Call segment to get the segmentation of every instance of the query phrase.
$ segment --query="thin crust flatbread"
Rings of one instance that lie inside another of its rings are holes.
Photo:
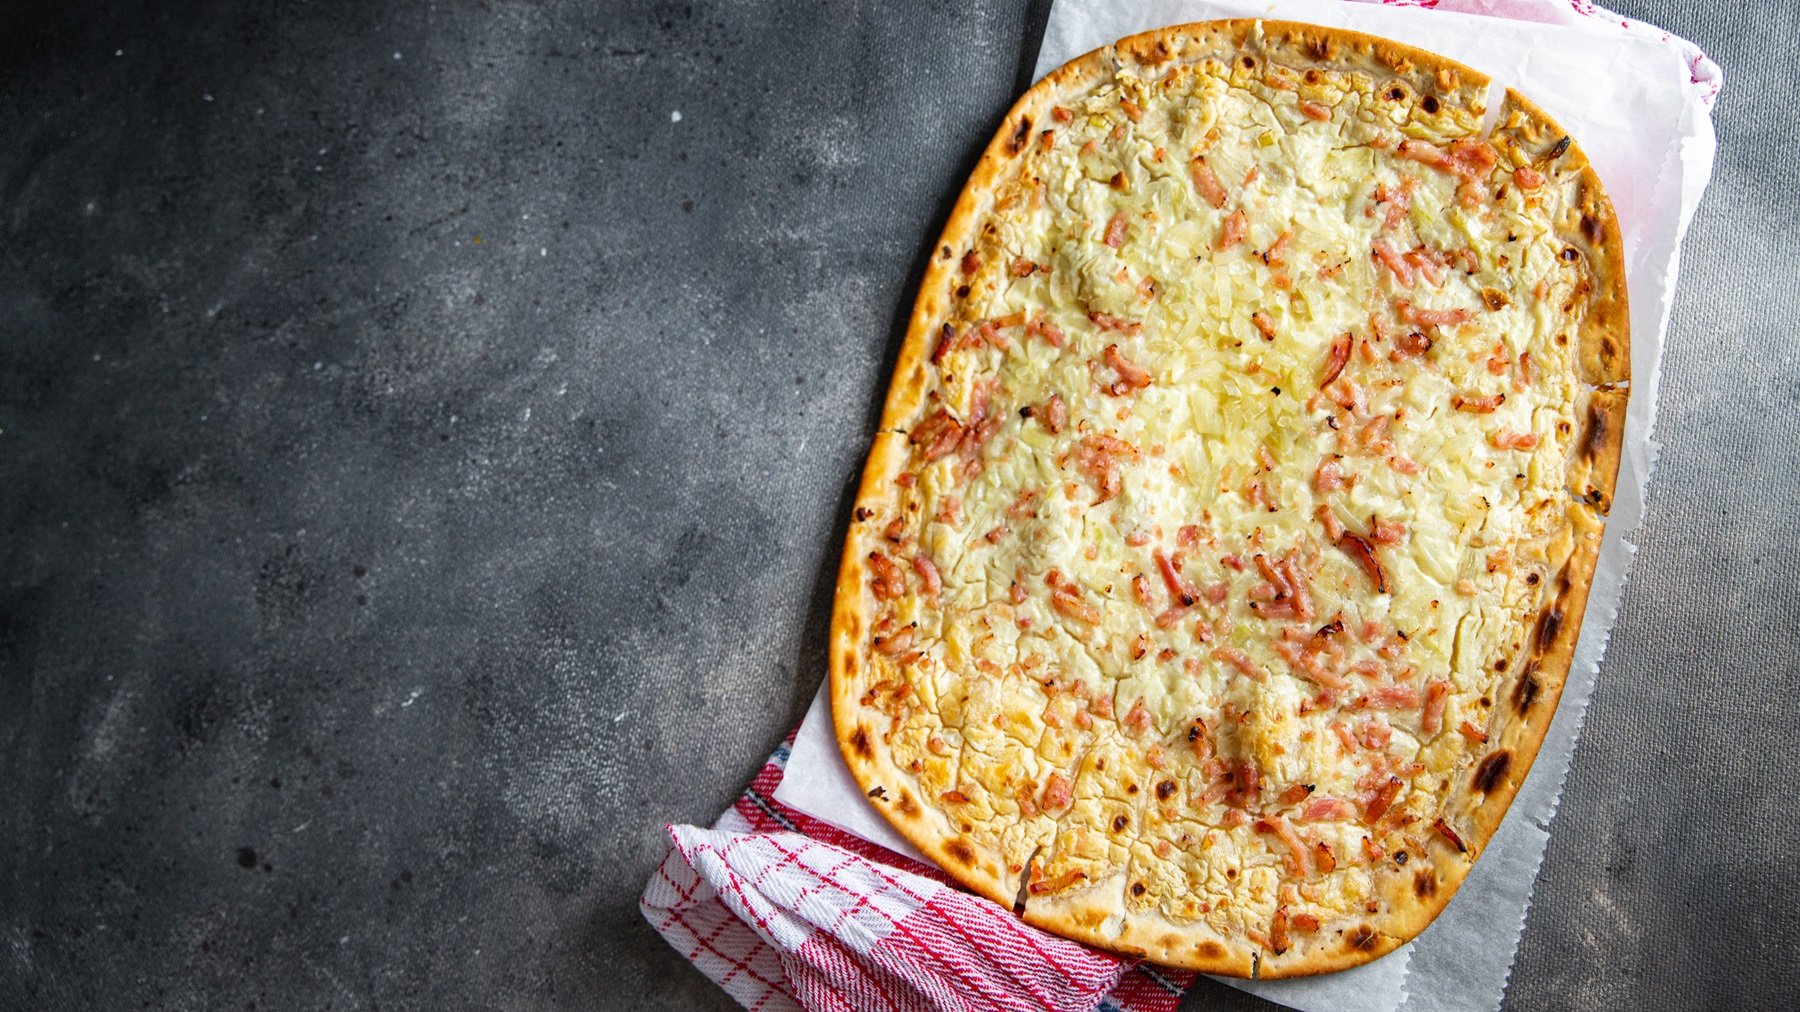
[[[1579,148],[1540,110],[1509,90],[1490,121],[1486,77],[1434,54],[1351,31],[1239,19],[1173,27],[1129,38],[1064,65],[1019,99],[976,167],[927,268],[857,498],[837,588],[829,669],[836,734],[854,776],[899,831],[964,885],[1053,932],[1118,952],[1212,973],[1283,978],[1358,966],[1418,935],[1450,898],[1496,829],[1548,729],[1570,664],[1618,465],[1630,384],[1623,247],[1609,201]]]

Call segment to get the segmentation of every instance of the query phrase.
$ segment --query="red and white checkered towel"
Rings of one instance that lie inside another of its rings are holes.
[[[787,763],[791,739],[773,754],[750,786],[711,828],[670,826],[674,847],[653,876],[640,902],[645,916],[665,939],[746,1008],[762,1010],[1025,1012],[1103,1009],[1109,1012],[1173,1012],[1194,977],[1192,973],[1152,967],[1056,937],[1024,924],[1002,906],[951,887],[943,873],[850,835],[771,800]]]

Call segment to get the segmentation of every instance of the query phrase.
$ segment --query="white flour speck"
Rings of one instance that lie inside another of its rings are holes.
[[[682,119],[682,115],[679,110],[671,111],[671,123],[679,123]]]

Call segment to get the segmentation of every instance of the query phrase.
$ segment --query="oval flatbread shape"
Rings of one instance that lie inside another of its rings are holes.
[[[966,887],[1063,936],[1161,962],[1226,975],[1296,976],[1364,964],[1418,934],[1449,899],[1489,840],[1538,749],[1566,677],[1616,473],[1630,373],[1622,247],[1610,205],[1578,145],[1526,99],[1507,92],[1486,133],[1488,80],[1439,56],[1364,35],[1286,22],[1225,21],[1174,27],[1123,40],[1066,65],[1029,90],[1001,124],[934,247],[853,511],[833,617],[831,687],[835,722],[849,768],[896,827]]]

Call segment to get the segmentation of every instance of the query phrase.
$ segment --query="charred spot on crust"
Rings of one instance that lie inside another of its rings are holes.
[[[1438,888],[1438,881],[1435,869],[1422,869],[1414,875],[1413,884],[1413,890],[1418,898],[1425,899],[1434,896]]]
[[[964,865],[972,865],[975,860],[975,854],[970,845],[964,839],[959,838],[950,840],[945,846],[945,851],[948,856]]]
[[[1173,796],[1176,790],[1176,784],[1171,780],[1163,780],[1157,784],[1155,789],[1158,799],[1162,801],[1167,801]]]
[[[850,745],[855,754],[866,760],[872,760],[874,756],[866,728],[859,725],[850,736]]]
[[[1219,959],[1225,955],[1225,950],[1219,942],[1210,939],[1201,943],[1196,950],[1202,957],[1209,959]]]
[[[1475,770],[1472,780],[1474,788],[1484,794],[1492,793],[1509,770],[1511,760],[1510,751],[1504,749],[1495,752],[1484,758]]]
[[[1512,691],[1511,697],[1515,710],[1521,714],[1527,712],[1539,697],[1542,687],[1538,674],[1538,665],[1534,663],[1527,666]]]
[[[1346,944],[1350,949],[1358,951],[1368,951],[1374,947],[1378,938],[1377,934],[1367,923],[1351,929],[1345,937]]]
[[[867,507],[862,507],[858,506],[855,511],[855,519],[860,522],[866,521],[875,515],[875,511]]]
[[[1129,826],[1129,817],[1122,813],[1115,816],[1111,824],[1112,831],[1116,833],[1122,832]]]
[[[1159,37],[1152,49],[1137,54],[1138,61],[1147,66],[1157,66],[1170,60],[1173,55],[1166,40]]]
[[[1553,160],[1559,158],[1567,151],[1571,144],[1571,138],[1566,135],[1559,139],[1545,155],[1545,160]]]
[[[1390,100],[1399,101],[1405,97],[1405,91],[1400,85],[1396,84],[1387,91],[1387,96]]]
[[[1560,255],[1563,260],[1567,262],[1574,262],[1580,258],[1580,253],[1574,246],[1567,246],[1561,251]]]
[[[908,817],[916,817],[920,812],[920,807],[910,792],[902,791],[898,805],[899,812]]]
[[[1321,79],[1321,76],[1316,68],[1307,70],[1304,75],[1304,80],[1309,84],[1318,84]]]
[[[1029,139],[1032,123],[1030,116],[1021,116],[1019,123],[1008,142],[1008,147],[1010,154],[1018,155]]]
[[[1579,225],[1582,234],[1591,245],[1599,246],[1603,234],[1600,222],[1593,215],[1583,214],[1580,220]]]
[[[1537,631],[1537,647],[1540,652],[1547,652],[1557,639],[1564,616],[1559,604],[1552,604],[1541,614]]]
[[[1241,62],[1243,67],[1248,70],[1254,70],[1256,66],[1256,62],[1254,58],[1247,55],[1242,58]]]
[[[1583,452],[1590,456],[1596,456],[1603,450],[1608,434],[1608,415],[1600,404],[1590,403],[1588,410],[1588,423],[1583,445]]]
[[[1146,891],[1146,886],[1141,882],[1133,882],[1130,887],[1130,891],[1133,896],[1142,896]]]
[[[1421,105],[1425,112],[1429,114],[1435,114],[1439,111],[1440,105],[1436,95],[1426,95],[1422,100]]]

